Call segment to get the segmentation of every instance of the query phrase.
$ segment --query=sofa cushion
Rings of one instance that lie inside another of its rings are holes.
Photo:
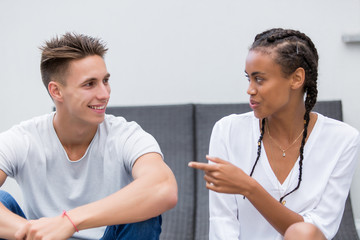
[[[195,170],[188,168],[187,163],[194,160],[193,113],[193,106],[189,104],[187,105],[155,106],[123,107],[107,107],[107,113],[117,116],[122,116],[129,121],[135,121],[146,131],[154,136],[158,142],[164,155],[164,160],[173,171],[178,183],[178,203],[176,207],[168,211],[163,214],[163,221],[161,239],[170,239],[174,240],[193,239],[194,229],[194,214]]]
[[[313,111],[316,112],[320,113],[325,116],[341,121],[343,121],[342,109],[342,105],[340,100],[336,100],[332,101],[318,101],[314,107]]]

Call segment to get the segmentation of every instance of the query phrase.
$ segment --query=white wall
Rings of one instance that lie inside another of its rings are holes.
[[[67,31],[74,31],[100,37],[108,43],[109,51],[106,60],[111,76],[112,94],[111,105],[139,105],[193,103],[214,103],[247,102],[249,98],[246,94],[247,81],[244,75],[244,62],[248,47],[256,34],[268,28],[277,27],[293,28],[301,30],[311,37],[318,49],[320,57],[319,74],[319,100],[341,99],[343,103],[345,121],[360,130],[360,107],[358,94],[359,90],[360,44],[344,44],[341,39],[342,34],[353,33],[360,33],[360,0],[304,0],[300,1],[288,0],[255,0],[251,1],[229,0],[102,0],[66,0],[60,1],[38,0],[0,0],[0,97],[1,107],[0,132],[23,120],[49,112],[53,105],[42,85],[39,70],[40,52],[38,48],[44,40]],[[360,170],[358,170],[353,181],[352,197],[355,216],[360,222]],[[21,197],[13,182],[7,182],[5,187]]]

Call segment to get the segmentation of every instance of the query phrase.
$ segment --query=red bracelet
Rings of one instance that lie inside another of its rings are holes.
[[[66,216],[70,222],[71,222],[76,231],[76,232],[80,232],[79,231],[74,223],[68,215],[66,211],[64,210],[63,209],[62,217]]]

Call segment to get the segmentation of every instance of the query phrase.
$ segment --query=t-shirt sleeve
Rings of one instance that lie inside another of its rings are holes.
[[[8,176],[14,178],[18,171],[20,162],[25,156],[29,146],[28,141],[26,135],[21,133],[17,127],[14,127],[0,134],[0,169],[4,171]]]
[[[358,133],[349,143],[347,148],[343,150],[331,174],[331,176],[316,208],[308,212],[303,213],[304,221],[312,223],[319,227],[320,229],[328,239],[332,239],[335,235],[337,231],[341,221],[346,199],[348,195],[349,190],[359,157],[360,138]],[[333,207],[335,206],[343,206],[341,207]]]
[[[151,135],[145,131],[135,122],[127,122],[126,127],[121,138],[123,140],[119,144],[119,149],[121,149],[121,153],[126,169],[130,172],[136,160],[140,157],[145,154],[155,152],[153,153],[158,153],[163,157],[160,147],[155,138]]]
[[[218,193],[213,191],[209,191],[209,210],[210,220],[209,239],[213,240],[228,239],[238,239],[240,234],[240,225],[239,221],[237,217],[237,206],[236,199],[235,195],[231,194]],[[216,123],[214,127],[211,135],[209,151],[209,155],[213,157],[217,157],[222,159],[228,161],[227,144],[226,136],[225,138],[227,132],[228,122],[223,119]]]

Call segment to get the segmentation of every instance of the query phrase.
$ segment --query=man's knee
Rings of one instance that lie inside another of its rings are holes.
[[[20,216],[25,218],[25,215],[20,207],[16,201],[8,192],[1,190],[0,191],[0,202],[8,209],[14,213]]]
[[[112,240],[116,239],[142,240],[146,235],[146,239],[153,240],[158,240],[161,232],[162,217],[160,216],[156,217],[140,222],[110,226],[106,228],[104,235],[100,240],[106,240],[110,239]]]
[[[0,202],[4,204],[5,206],[8,203],[16,202],[14,198],[7,192],[3,190],[0,190]]]
[[[316,240],[324,240],[326,239],[318,227],[310,223],[300,222],[292,225],[287,229],[284,235],[284,240],[299,240],[303,239]]]

